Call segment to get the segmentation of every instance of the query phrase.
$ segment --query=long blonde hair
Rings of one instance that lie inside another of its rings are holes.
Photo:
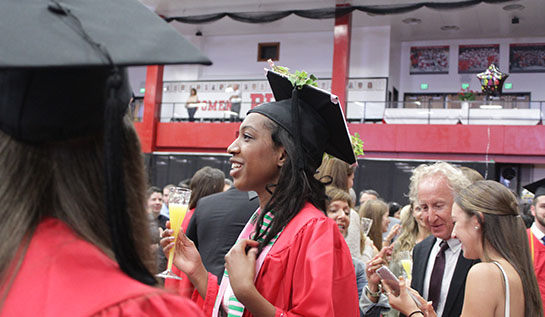
[[[414,247],[416,243],[416,239],[419,233],[419,229],[418,224],[416,220],[413,215],[413,208],[412,203],[403,207],[401,213],[400,222],[402,229],[398,237],[397,237],[394,249],[394,253],[398,252],[407,251],[411,251]]]
[[[481,225],[482,235],[481,243],[484,251],[484,257],[487,262],[491,260],[485,246],[489,245],[511,264],[520,276],[524,291],[525,307],[525,316],[543,316],[542,302],[536,278],[534,272],[534,267],[529,248],[529,244],[525,225],[520,215],[516,197],[503,185],[497,182],[485,180],[476,182],[461,191],[455,198],[455,203],[469,216],[475,216]]]

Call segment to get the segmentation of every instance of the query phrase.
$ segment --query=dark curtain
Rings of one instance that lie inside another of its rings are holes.
[[[423,2],[412,4],[388,5],[364,6],[350,6],[303,10],[294,10],[263,12],[223,12],[212,14],[190,16],[164,17],[167,22],[175,21],[183,23],[194,24],[198,24],[214,22],[227,16],[236,21],[247,23],[266,23],[276,21],[284,18],[292,14],[302,17],[312,19],[328,19],[342,16],[355,11],[359,11],[379,15],[401,14],[417,10],[424,7],[436,10],[446,10],[463,8],[477,5],[482,3],[495,4],[513,2],[517,0],[467,0],[465,1],[457,1],[446,3],[441,3]]]

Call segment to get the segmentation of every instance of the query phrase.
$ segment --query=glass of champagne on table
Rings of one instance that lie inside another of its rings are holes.
[[[191,194],[191,190],[183,188],[177,187],[171,187],[169,194],[169,203],[170,225],[171,229],[173,229],[175,238],[174,242],[174,246],[169,252],[167,269],[156,276],[163,278],[168,278],[177,279],[181,280],[181,278],[173,273],[172,270],[173,259],[179,232],[188,209]]]

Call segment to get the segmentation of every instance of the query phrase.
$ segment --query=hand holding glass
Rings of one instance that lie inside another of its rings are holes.
[[[159,277],[165,278],[182,279],[178,276],[172,272],[172,267],[174,256],[174,252],[175,250],[179,232],[184,219],[187,212],[191,194],[191,190],[178,187],[171,187],[169,195],[169,203],[170,225],[174,232],[174,246],[169,252],[167,270],[156,275]]]

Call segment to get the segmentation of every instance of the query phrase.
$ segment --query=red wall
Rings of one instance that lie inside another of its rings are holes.
[[[468,125],[406,125],[384,124],[349,124],[349,129],[352,134],[358,132],[364,143],[364,149],[367,158],[439,159],[450,160],[485,161],[488,146],[488,159],[503,163],[514,163],[545,164],[545,126],[541,125],[533,126],[490,126]],[[197,123],[179,122],[171,123],[157,123],[155,146],[151,151],[176,152],[206,152],[225,153],[228,146],[234,139],[240,123]],[[134,123],[139,133],[143,131],[142,123]]]

